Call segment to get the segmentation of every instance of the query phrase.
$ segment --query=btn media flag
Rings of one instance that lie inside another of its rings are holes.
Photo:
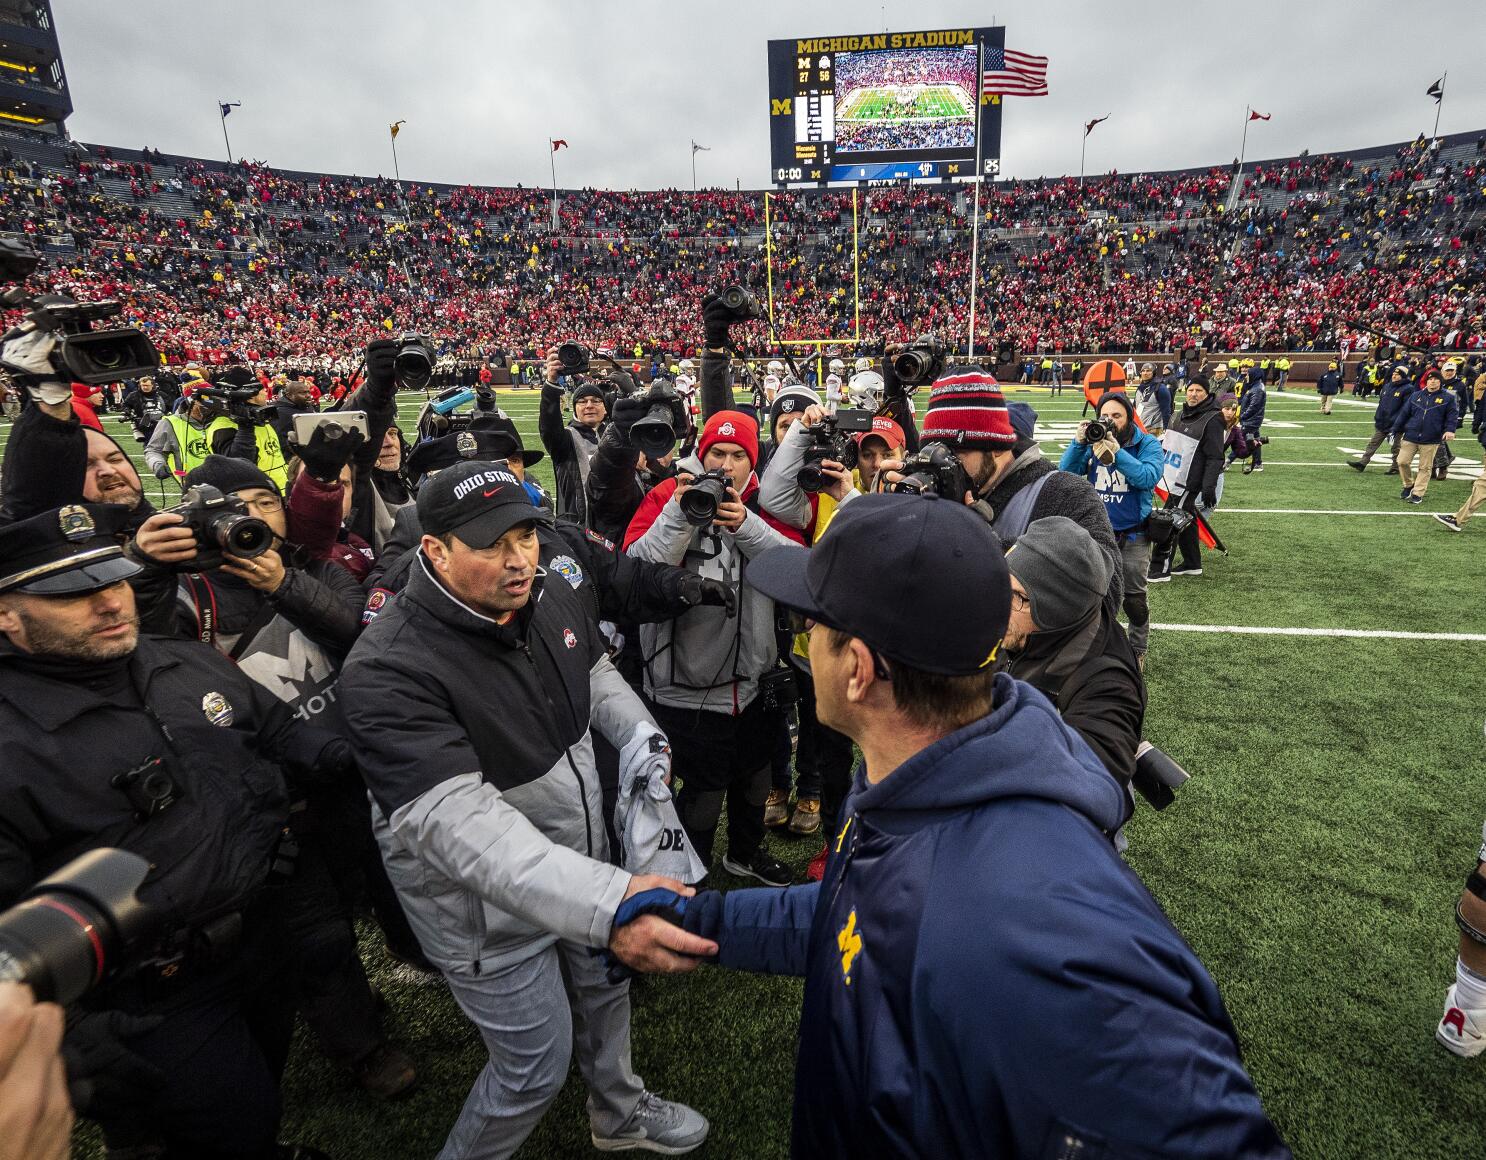
[[[982,81],[982,94],[1035,97],[1048,95],[1046,76],[1049,58],[988,45],[984,49],[984,69]]]

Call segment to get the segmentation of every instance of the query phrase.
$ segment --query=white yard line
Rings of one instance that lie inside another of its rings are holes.
[[[1379,516],[1402,517],[1430,517],[1435,513],[1412,510],[1342,510],[1320,509],[1272,509],[1232,508],[1220,506],[1217,510],[1217,515],[1245,514],[1317,515],[1322,516]]]
[[[1486,642],[1486,634],[1438,632],[1413,632],[1396,630],[1249,626],[1233,626],[1153,623],[1149,626],[1155,630],[1202,633],[1376,639],[1432,640],[1469,642]]]

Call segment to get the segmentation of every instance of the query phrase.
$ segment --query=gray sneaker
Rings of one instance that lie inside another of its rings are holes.
[[[710,1125],[706,1118],[686,1105],[661,1099],[657,1094],[645,1091],[631,1116],[618,1130],[607,1136],[601,1136],[595,1131],[591,1135],[593,1146],[600,1151],[609,1152],[641,1150],[666,1155],[681,1155],[693,1151],[705,1141]]]

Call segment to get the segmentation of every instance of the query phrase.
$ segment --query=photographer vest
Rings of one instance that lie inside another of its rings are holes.
[[[185,415],[170,415],[165,417],[175,438],[180,462],[179,467],[182,474],[187,473],[200,465],[208,455],[212,454],[212,437],[219,431],[232,431],[235,426],[230,419],[220,416],[214,419],[203,429],[194,426]]]
[[[1174,414],[1161,439],[1165,462],[1162,482],[1169,494],[1170,502],[1180,500],[1187,492],[1192,469],[1204,433],[1208,424],[1214,420],[1221,421],[1221,412],[1216,408],[1211,408],[1190,419],[1183,418],[1180,412]]]

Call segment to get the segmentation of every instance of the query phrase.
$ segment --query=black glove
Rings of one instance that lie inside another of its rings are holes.
[[[731,586],[723,582],[702,577],[694,573],[688,573],[681,582],[680,593],[682,600],[690,607],[705,605],[725,607],[727,618],[735,617],[737,610],[736,596]]]
[[[1217,503],[1217,497],[1215,493],[1209,492],[1204,492],[1202,496],[1202,503],[1205,508],[1210,509],[1215,508]]]
[[[622,370],[611,370],[608,375],[608,385],[621,397],[629,397],[638,392],[638,386],[630,373]]]
[[[399,347],[398,341],[390,339],[378,339],[368,344],[365,354],[367,376],[366,383],[370,394],[384,405],[390,404],[396,393],[395,363]]]
[[[294,432],[290,433],[290,447],[301,460],[306,471],[315,479],[328,484],[337,482],[341,471],[353,458],[366,441],[366,437],[358,430],[322,424],[314,430],[307,444],[300,445]]]
[[[172,470],[167,463],[163,463],[154,468],[154,474],[157,479],[163,480],[171,478],[172,474]]]
[[[628,444],[632,425],[647,414],[650,404],[646,397],[616,399],[611,414],[611,427],[617,431],[618,436],[622,442]]]
[[[735,315],[724,304],[719,294],[708,294],[702,301],[702,313],[704,329],[704,345],[710,349],[719,349],[729,345],[729,327],[735,320]]]
[[[128,1048],[126,1040],[152,1030],[163,1022],[163,1016],[133,1016],[120,1011],[84,1013],[66,1031],[61,1050],[67,1073],[69,1092],[74,1108],[78,1113],[96,1119],[112,1118],[134,1110],[164,1083],[165,1076],[163,1071]]]

